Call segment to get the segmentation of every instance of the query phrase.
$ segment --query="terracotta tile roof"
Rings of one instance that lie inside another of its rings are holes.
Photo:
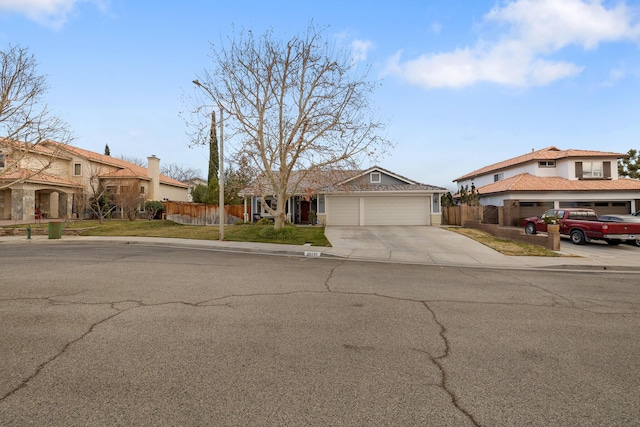
[[[483,186],[477,189],[481,195],[509,192],[560,191],[565,191],[569,192],[576,191],[584,192],[613,191],[640,191],[640,180],[629,179],[607,180],[571,180],[559,177],[539,177],[531,175],[527,173],[523,173],[506,179]]]
[[[455,182],[491,173],[511,167],[535,161],[548,160],[557,160],[566,158],[587,157],[591,157],[619,159],[628,157],[628,155],[623,153],[570,149],[564,151],[552,146],[546,148],[496,163],[474,171],[453,180]]]
[[[42,172],[34,174],[36,172],[26,169],[18,169],[3,173],[0,177],[0,181],[12,182],[19,180],[29,183],[50,184],[61,186],[78,188],[82,188],[82,185],[76,182],[68,180]]]
[[[130,168],[131,167],[127,167],[123,169],[118,169],[112,172],[100,174],[100,178],[120,178],[124,179],[129,178],[129,179],[133,178],[143,180],[151,180],[146,174],[146,169],[144,169],[145,174],[146,175],[140,175],[140,170],[135,171]],[[143,169],[143,168],[136,168],[139,169]]]
[[[61,148],[69,152],[92,161],[116,167],[123,171],[102,175],[106,177],[109,176],[119,178],[130,178],[149,179],[147,168],[113,157],[83,149],[75,146],[66,145]],[[188,185],[184,183],[164,175],[160,174],[160,183],[184,188],[188,188]],[[46,145],[59,145],[57,142],[49,141]]]
[[[60,147],[66,146],[65,144],[55,143],[59,146],[52,149],[49,145],[54,141],[46,140],[38,143],[32,144],[28,144],[28,143],[10,140],[6,138],[0,137],[0,145],[7,145],[15,147],[13,148],[26,149],[28,151],[52,157],[61,158],[70,160],[71,158],[62,151]]]

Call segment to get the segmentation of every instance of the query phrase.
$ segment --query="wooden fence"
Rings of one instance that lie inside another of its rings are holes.
[[[181,202],[169,201],[163,202],[164,208],[164,215],[166,219],[182,224],[197,225],[208,225],[219,224],[219,206],[201,203]],[[225,205],[225,224],[232,224],[243,220],[244,206],[240,205]]]
[[[472,206],[464,204],[459,206],[443,207],[443,224],[448,225],[453,225],[464,226],[467,221],[475,221],[482,222],[483,218],[483,206]]]

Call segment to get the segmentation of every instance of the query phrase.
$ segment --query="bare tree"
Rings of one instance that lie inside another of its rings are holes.
[[[77,194],[76,202],[79,208],[88,207],[98,218],[101,224],[103,223],[105,218],[109,216],[115,209],[116,205],[113,196],[114,186],[109,186],[107,182],[100,178],[103,172],[101,165],[91,163],[89,166],[87,183],[85,187],[87,191]]]
[[[276,39],[271,30],[258,38],[250,31],[241,32],[224,46],[213,47],[214,68],[197,81],[206,88],[216,106],[224,111],[225,123],[238,149],[267,180],[261,196],[263,205],[274,218],[276,230],[284,226],[286,200],[296,192],[308,173],[323,170],[359,167],[364,160],[374,158],[385,153],[391,144],[378,134],[385,126],[373,115],[370,97],[377,83],[367,80],[368,69],[360,70],[348,51],[334,48],[323,38],[323,31],[310,24],[306,32],[283,41]],[[265,196],[273,196],[278,200],[274,208],[265,202]]]
[[[121,181],[115,198],[116,202],[119,208],[122,209],[123,215],[127,218],[132,221],[136,219],[139,211],[145,200],[144,194],[141,189],[142,189],[139,181],[135,179],[128,180]]]
[[[147,161],[141,158],[133,156],[122,155],[118,157],[120,159],[138,166],[146,167],[147,163]]]
[[[193,168],[190,168],[183,165],[174,164],[170,164],[161,166],[160,173],[164,175],[182,182],[187,182],[195,179],[199,177],[200,171]]]
[[[43,99],[48,87],[45,77],[37,74],[37,63],[34,56],[29,54],[27,49],[16,46],[10,46],[0,53],[0,189],[6,188],[16,183],[25,181],[49,168],[59,155],[65,144],[71,143],[72,138],[67,124],[57,117],[52,115]],[[38,147],[50,139],[59,143],[51,148],[38,150]],[[41,155],[31,156],[28,167],[21,164],[23,159],[30,153],[42,151]]]

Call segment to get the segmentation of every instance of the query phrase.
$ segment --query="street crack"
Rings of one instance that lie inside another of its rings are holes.
[[[444,343],[444,352],[440,355],[433,355],[427,352],[433,363],[437,366],[441,373],[441,382],[439,385],[449,396],[454,406],[472,422],[476,426],[481,426],[475,419],[466,409],[462,407],[455,393],[449,388],[447,374],[442,362],[445,359],[449,356],[450,350],[450,345],[447,337],[446,336],[446,328],[438,319],[433,309],[429,306],[427,302],[423,301],[422,303],[431,314],[433,321],[439,326],[439,335]]]

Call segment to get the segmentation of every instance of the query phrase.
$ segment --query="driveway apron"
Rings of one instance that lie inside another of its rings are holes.
[[[493,265],[515,266],[519,263],[477,242],[456,233],[439,227],[429,226],[383,226],[333,227],[325,228],[325,234],[333,247],[351,250],[350,259],[386,259],[399,262],[420,262],[426,264],[442,265],[450,264],[480,265],[484,264]]]

